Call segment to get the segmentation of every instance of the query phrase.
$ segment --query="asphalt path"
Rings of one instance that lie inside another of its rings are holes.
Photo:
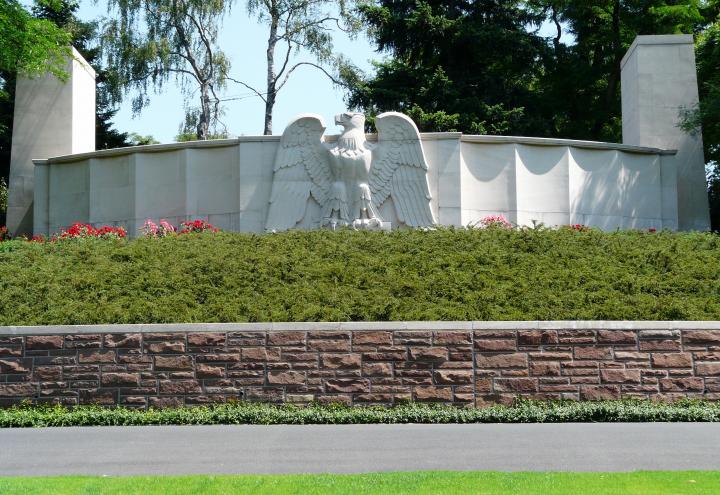
[[[149,475],[237,473],[347,473],[428,470],[579,471],[687,470],[720,470],[720,424],[700,423],[572,424],[416,425],[196,426],[90,427],[26,429],[0,429],[0,476],[81,474],[88,475]]]

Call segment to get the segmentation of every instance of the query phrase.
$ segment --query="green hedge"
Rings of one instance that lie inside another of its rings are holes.
[[[142,410],[93,406],[80,406],[70,409],[60,406],[26,406],[0,409],[0,428],[25,427],[148,425],[275,424],[372,424],[415,423],[547,423],[572,422],[720,422],[720,403],[684,400],[669,404],[645,401],[557,402],[546,402],[519,400],[512,406],[495,406],[479,409],[428,405],[413,403],[391,407],[349,407],[337,405],[324,406],[316,405],[305,407],[240,402],[208,406]]]
[[[633,320],[720,319],[720,235],[706,233],[580,232],[569,229],[533,229],[511,230],[494,228],[398,231],[390,233],[317,231],[262,235],[227,233],[187,235],[161,239],[116,240],[75,240],[44,244],[15,241],[0,243],[0,325],[53,324],[279,321],[481,320],[629,319]]]

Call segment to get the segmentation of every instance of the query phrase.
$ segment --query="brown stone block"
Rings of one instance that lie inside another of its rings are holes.
[[[260,347],[256,348],[242,348],[242,361],[279,361],[281,353],[279,348],[269,348]]]
[[[516,330],[511,330],[495,329],[493,330],[488,329],[484,330],[477,330],[473,332],[475,340],[480,339],[489,338],[493,338],[508,339],[515,340],[516,336]]]
[[[392,376],[392,363],[364,363],[362,366],[362,374],[366,376]]]
[[[325,388],[326,392],[362,393],[370,393],[370,381],[365,379],[330,379],[325,382]]]
[[[588,385],[583,385],[580,389],[580,397],[584,400],[615,400],[620,398],[620,387],[611,385],[596,386]]]
[[[656,330],[642,330],[638,333],[641,340],[665,340],[680,339],[682,333],[678,330]]]
[[[640,341],[639,347],[641,351],[679,351],[681,347],[681,344],[679,340],[650,340],[646,341]]]
[[[87,389],[79,390],[79,395],[78,396],[80,404],[116,405],[118,396],[117,391],[111,390]]]
[[[78,352],[78,358],[80,363],[114,363],[116,359],[116,352],[113,350],[83,350]]]
[[[434,369],[473,369],[473,363],[471,359],[466,360],[452,361],[436,362],[432,365]]]
[[[601,360],[612,359],[612,347],[575,347],[573,351],[574,357],[576,359]]]
[[[321,354],[321,367],[330,369],[347,368],[359,368],[361,364],[361,356],[357,354]]]
[[[209,347],[224,346],[226,341],[226,333],[197,332],[199,333],[188,333],[187,336],[188,345],[199,347]]]
[[[443,347],[413,347],[409,349],[410,358],[411,360],[422,361],[443,361],[449,359],[448,349]]]
[[[180,341],[163,341],[165,342],[151,343],[146,343],[145,346],[146,352],[153,354],[181,353],[186,352],[185,343]]]
[[[225,376],[225,368],[221,366],[214,366],[200,363],[196,365],[195,371],[197,378],[221,378]]]
[[[708,362],[706,363],[697,363],[695,368],[697,376],[720,376],[720,363],[712,362]]]
[[[26,349],[29,350],[63,349],[63,337],[59,335],[55,335],[53,336],[28,336],[26,339]]]
[[[494,383],[496,391],[503,392],[532,392],[537,391],[538,387],[537,379],[533,378],[497,378]]]
[[[221,353],[199,354],[195,356],[197,362],[225,363],[238,363],[241,359],[240,351],[233,353]]]
[[[539,362],[532,362],[530,365],[530,374],[536,376],[559,376],[561,372],[560,362],[551,362],[541,361]]]
[[[145,408],[147,405],[147,400],[145,397],[137,396],[127,396],[120,398],[120,404],[130,407],[134,407]]]
[[[321,404],[339,404],[348,406],[352,404],[352,396],[343,394],[339,394],[335,395],[315,395],[315,401]]]
[[[99,334],[77,334],[73,335],[65,335],[65,348],[70,349],[99,348],[101,347],[102,341],[102,336]]]
[[[103,373],[102,375],[101,382],[103,387],[116,387],[139,386],[139,377],[137,374],[123,373]]]
[[[30,383],[18,383],[14,384],[0,384],[0,397],[32,397],[36,395],[37,391],[37,385]]]
[[[22,356],[22,349],[19,345],[15,347],[0,347],[0,357],[18,357]]]
[[[175,408],[182,407],[184,404],[183,398],[179,397],[149,397],[149,407],[156,408],[156,409]]]
[[[563,361],[567,361],[572,360],[572,354],[569,352],[530,352],[529,355],[533,360],[544,360]]]
[[[351,337],[351,333],[348,331],[341,331],[321,330],[316,331],[311,331],[307,332],[307,339],[326,339],[337,340],[341,339],[349,341]]]
[[[386,393],[371,393],[367,394],[359,394],[354,396],[354,402],[371,403],[377,403],[390,404],[393,402],[394,394]]]
[[[31,371],[32,363],[32,359],[4,359],[0,360],[0,374],[19,374],[28,373]]]
[[[354,331],[352,334],[352,341],[353,345],[361,345],[365,344],[378,345],[393,345],[393,339],[392,332],[386,331]]]
[[[288,346],[304,346],[306,334],[303,332],[276,332],[269,332],[267,337],[269,345]]]
[[[456,370],[448,369],[446,370],[439,370],[434,372],[434,380],[436,384],[451,384],[449,385],[467,384],[472,383],[473,377],[473,372],[466,370]]]
[[[350,352],[350,340],[320,340],[316,339],[314,340],[308,340],[307,345],[307,351],[332,352]]]
[[[700,392],[704,390],[703,378],[669,378],[660,380],[660,389],[664,392],[677,392],[696,391]]]
[[[154,356],[154,366],[155,370],[186,370],[192,369],[193,366],[192,357],[185,355],[180,355],[176,356]]]
[[[629,351],[615,351],[615,359],[623,361],[645,361],[650,359],[650,355],[649,353]]]
[[[453,399],[452,387],[417,386],[415,386],[414,389],[415,400],[420,401],[443,402],[451,402]]]
[[[517,347],[515,339],[476,339],[474,343],[475,348],[480,351],[486,352],[509,351],[515,351]]]
[[[651,363],[653,367],[660,368],[692,368],[692,357],[690,353],[656,353],[652,355]]]
[[[32,376],[33,381],[48,380],[60,380],[62,376],[62,368],[59,366],[36,366],[33,370]]]
[[[688,330],[683,333],[684,341],[686,344],[699,345],[720,345],[720,331],[706,330]]]
[[[393,345],[430,345],[432,341],[432,332],[426,331],[397,331],[393,333]]]
[[[528,357],[526,353],[509,353],[507,354],[482,354],[476,356],[476,363],[478,368],[526,368],[528,365]]]
[[[600,373],[601,380],[606,383],[638,384],[640,383],[640,370],[614,369],[602,369]]]
[[[139,348],[141,344],[141,334],[137,333],[133,334],[104,334],[104,347],[111,348]]]
[[[278,385],[299,384],[303,384],[305,381],[305,373],[296,371],[272,371],[267,373],[267,380],[269,384]]]
[[[599,330],[597,336],[597,340],[599,343],[618,344],[637,344],[637,335],[635,331],[612,330]]]
[[[524,346],[546,345],[551,344],[558,344],[558,335],[556,330],[519,330],[517,334],[518,344]]]
[[[370,352],[362,354],[364,360],[371,361],[404,361],[406,358],[406,352],[395,351],[397,352]]]
[[[435,345],[467,345],[472,344],[472,332],[468,331],[438,331],[433,333],[433,340]]]
[[[318,362],[318,353],[312,352],[288,352],[282,349],[282,359],[289,362]]]
[[[693,354],[695,361],[720,361],[720,352],[694,352]]]
[[[578,392],[578,386],[569,384],[542,384],[542,382],[539,386],[539,391],[542,392],[556,393],[567,392]]]
[[[159,393],[165,395],[181,395],[195,393],[201,393],[202,389],[198,381],[190,379],[186,379],[182,380],[178,380],[174,381],[170,380],[161,380],[159,383]]]
[[[142,338],[146,341],[157,341],[176,340],[179,338],[178,333],[166,332],[153,332],[151,333],[144,333]]]

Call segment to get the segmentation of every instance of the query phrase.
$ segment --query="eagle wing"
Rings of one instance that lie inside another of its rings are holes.
[[[378,208],[391,196],[399,221],[411,227],[428,227],[436,224],[430,205],[431,196],[429,190],[427,175],[428,168],[417,127],[409,117],[397,112],[386,112],[376,117],[376,126],[378,130],[378,144],[374,149],[369,181],[374,207]]]
[[[322,137],[326,127],[322,118],[318,115],[308,114],[296,117],[286,128],[281,138],[274,162],[273,180],[266,226],[266,231],[283,231],[294,227],[304,218],[308,198],[312,195],[321,206],[325,203],[332,183],[330,167],[328,160],[328,150],[323,143]]]

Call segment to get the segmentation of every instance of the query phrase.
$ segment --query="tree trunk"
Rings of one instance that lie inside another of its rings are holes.
[[[197,136],[198,140],[207,140],[209,137],[209,128],[211,117],[211,109],[209,93],[209,86],[204,83],[201,87],[201,109],[197,129]]]
[[[264,135],[272,135],[272,116],[276,95],[276,78],[274,60],[274,54],[277,41],[277,32],[279,21],[279,15],[275,1],[273,1],[269,12],[271,20],[270,29],[266,54],[267,60],[266,101],[264,123]]]

